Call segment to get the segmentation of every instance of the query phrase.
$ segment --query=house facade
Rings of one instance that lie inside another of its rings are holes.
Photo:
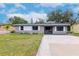
[[[13,25],[15,29],[16,32],[31,33],[38,33],[51,34],[67,34],[68,33],[70,24],[66,23],[45,23],[43,24],[15,24]]]

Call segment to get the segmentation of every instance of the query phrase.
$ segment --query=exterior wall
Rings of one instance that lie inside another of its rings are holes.
[[[55,25],[53,28],[53,34],[67,34],[67,26],[65,26],[63,27],[63,31],[57,31],[57,27]]]
[[[20,31],[19,30],[19,26],[14,26],[16,32]]]
[[[39,26],[40,28],[40,32],[43,33],[44,33],[44,26]]]
[[[78,33],[79,33],[79,24],[75,24],[71,26],[71,32]]]
[[[24,30],[23,31],[32,31],[32,26],[24,26]],[[20,25],[19,27],[19,31],[21,31],[23,30],[20,30]]]
[[[24,26],[24,30],[20,30],[20,26],[15,26],[15,31],[17,32],[30,33],[44,33],[44,26],[38,26],[38,30],[32,30],[32,26]],[[66,27],[65,25],[63,30],[65,31],[57,31],[56,25],[55,27],[54,25],[52,30],[54,35],[55,34],[67,34],[67,25]]]
[[[33,31],[32,26],[24,26],[24,30],[20,30],[20,26],[15,26],[15,31],[17,32],[30,33],[43,33],[44,29],[44,27],[42,26],[38,26],[38,30],[34,30]]]

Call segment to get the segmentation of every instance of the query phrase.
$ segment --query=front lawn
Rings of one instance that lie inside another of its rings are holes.
[[[79,33],[76,33],[72,32],[71,35],[79,37]]]
[[[79,33],[71,33],[71,35],[78,36],[79,36]]]
[[[40,42],[43,35],[41,34],[20,34],[16,33],[18,34],[8,34],[0,35],[0,56],[8,56],[6,55],[11,56],[29,56],[36,55]]]

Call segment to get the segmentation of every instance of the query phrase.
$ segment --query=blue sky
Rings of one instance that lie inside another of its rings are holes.
[[[64,11],[68,9],[73,9],[71,10],[75,13],[74,14],[78,12],[79,10],[79,4],[71,4],[57,3],[15,3],[17,4],[13,3],[8,3],[10,4],[6,3],[6,4],[1,3],[0,6],[0,23],[6,23],[10,17],[17,16],[21,17],[30,22],[31,17],[34,21],[38,20],[38,18],[45,19],[47,19],[47,14],[56,9],[62,9]]]

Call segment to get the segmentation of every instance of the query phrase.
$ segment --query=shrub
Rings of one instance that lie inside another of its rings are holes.
[[[14,29],[13,31],[12,29],[11,33],[15,33]]]

